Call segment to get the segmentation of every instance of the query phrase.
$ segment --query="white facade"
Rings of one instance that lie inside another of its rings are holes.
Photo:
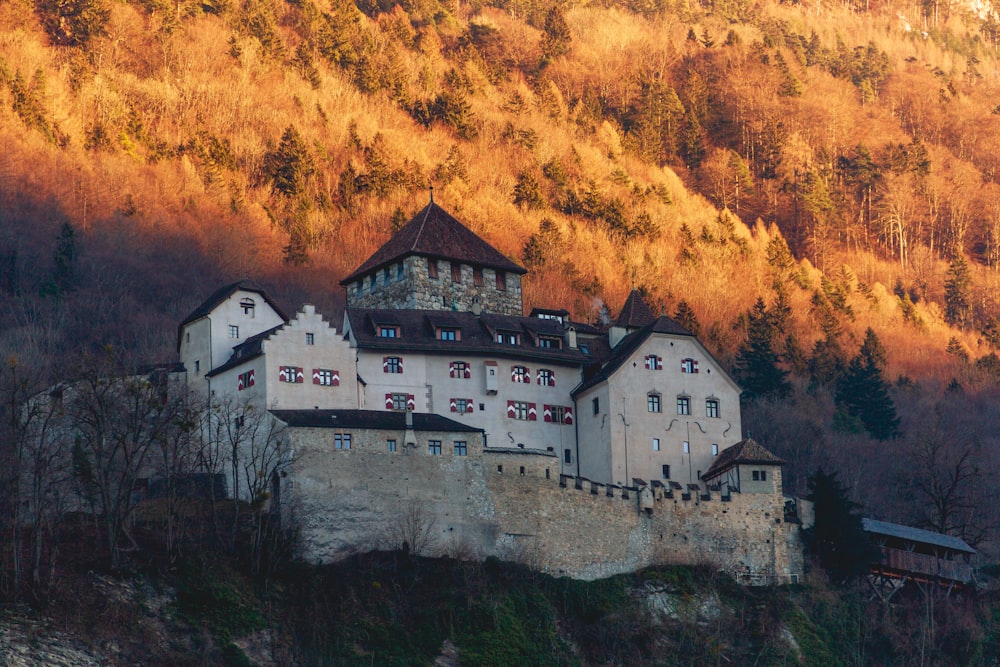
[[[632,351],[608,378],[579,392],[576,397],[581,412],[579,425],[580,475],[589,479],[631,485],[633,478],[678,482],[682,484],[697,483],[721,451],[741,440],[740,389],[694,337],[653,333]]]

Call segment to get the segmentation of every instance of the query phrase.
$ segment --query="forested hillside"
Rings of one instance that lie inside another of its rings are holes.
[[[41,384],[75,373],[84,354],[107,344],[142,361],[172,358],[176,322],[223,281],[251,277],[290,309],[308,300],[338,323],[343,296],[337,283],[426,202],[432,184],[436,201],[531,271],[525,283],[526,306],[568,307],[582,321],[612,315],[634,285],[653,305],[690,326],[747,388],[744,429],[788,461],[787,486],[802,494],[808,471],[836,468],[871,515],[957,534],[989,550],[998,519],[991,477],[997,468],[1000,276],[1000,24],[992,7],[942,3],[628,2],[347,2],[343,0],[138,0],[4,0],[0,8],[0,346]]]

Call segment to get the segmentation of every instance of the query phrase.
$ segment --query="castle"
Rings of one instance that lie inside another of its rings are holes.
[[[749,583],[792,581],[803,569],[796,524],[785,522],[780,460],[757,443],[741,437],[740,388],[690,331],[668,317],[655,315],[634,290],[609,330],[571,321],[566,311],[537,309],[523,316],[520,278],[527,273],[432,201],[343,281],[348,304],[340,331],[307,304],[290,319],[262,290],[241,282],[222,288],[203,302],[178,327],[178,348],[189,386],[215,401],[242,401],[279,420],[289,464],[271,481],[283,512],[299,526],[301,559],[325,563],[359,551],[404,542],[426,553],[519,559],[548,572],[590,579],[664,562],[709,562]]]

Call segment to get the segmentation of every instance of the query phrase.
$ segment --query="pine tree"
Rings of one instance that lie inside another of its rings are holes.
[[[885,350],[874,331],[868,327],[860,353],[852,359],[838,385],[835,398],[838,410],[850,417],[859,420],[869,435],[880,440],[885,440],[898,437],[900,421],[896,413],[895,405],[888,391],[889,387],[883,376],[886,358]]]
[[[848,498],[848,490],[838,481],[836,473],[825,473],[821,469],[807,479],[808,494],[806,498],[813,503],[815,520],[813,525],[803,531],[807,547],[833,579],[839,581],[865,574],[877,555],[864,530],[861,517],[858,513],[860,506]]]
[[[677,305],[674,318],[677,322],[686,328],[697,337],[700,332],[700,325],[692,308],[685,300],[681,300]]]
[[[950,263],[945,282],[945,318],[948,323],[957,327],[965,327],[969,320],[971,312],[970,297],[971,278],[969,268],[963,252],[959,250],[955,254]]]
[[[564,54],[568,51],[572,38],[569,28],[562,10],[556,3],[547,13],[543,29],[544,33],[541,42],[541,49],[544,63]]]
[[[774,348],[774,344],[777,331],[762,298],[758,299],[748,316],[749,323],[747,339],[737,354],[736,365],[736,375],[744,390],[743,394],[747,399],[772,398],[786,398],[792,393],[792,387],[787,378],[788,372],[779,366],[779,357]]]
[[[292,126],[287,126],[277,150],[267,156],[267,167],[273,183],[276,190],[289,197],[293,197],[305,192],[307,180],[314,173],[315,169],[312,158],[304,141],[298,131]]]

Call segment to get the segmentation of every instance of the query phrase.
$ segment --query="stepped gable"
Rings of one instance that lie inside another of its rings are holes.
[[[387,265],[393,264],[410,255],[417,255],[446,260],[454,260],[469,265],[486,267],[518,274],[525,274],[527,270],[513,262],[466,227],[432,200],[429,204],[416,215],[358,268],[339,283],[344,286]]]
[[[709,469],[702,475],[702,479],[709,479],[720,475],[727,470],[737,465],[784,465],[785,461],[775,455],[751,438],[747,438],[722,451]]]
[[[657,319],[643,298],[638,290],[632,289],[614,325],[628,329],[637,329],[648,325]]]
[[[284,322],[288,322],[289,318],[285,313],[267,294],[264,290],[245,280],[241,280],[220,288],[210,295],[178,325],[177,346],[180,349],[183,328],[187,325],[209,315],[211,312],[235,293],[240,290],[257,294],[273,309]]]
[[[648,338],[655,333],[694,337],[693,333],[672,319],[666,316],[657,317],[650,323],[622,339],[613,350],[611,354],[597,372],[585,379],[572,393],[574,397],[589,388],[606,380],[617,371]]]
[[[565,328],[558,321],[527,317],[485,313],[478,315],[469,312],[348,308],[347,317],[351,327],[350,332],[360,348],[393,351],[437,352],[452,354],[457,352],[529,359],[558,361],[581,365],[593,362],[593,358],[580,350],[567,347]],[[440,340],[435,333],[437,328],[454,328],[459,330],[458,340]],[[497,343],[497,332],[509,332],[518,334],[518,344]],[[377,332],[380,325],[400,327],[397,337],[380,337]],[[552,337],[562,340],[562,347],[540,347],[539,338]]]
[[[312,410],[270,410],[271,414],[284,423],[291,427],[324,428],[348,428],[357,429],[430,431],[443,432],[483,432],[483,429],[471,426],[436,414],[411,412],[412,426],[406,426],[406,413],[395,411],[380,411],[349,409]]]

